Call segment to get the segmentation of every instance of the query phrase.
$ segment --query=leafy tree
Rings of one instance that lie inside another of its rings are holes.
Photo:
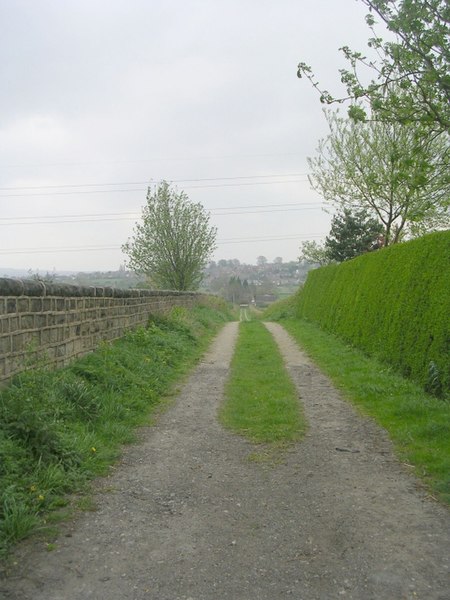
[[[261,255],[257,257],[257,265],[261,267],[264,267],[268,262],[268,261],[266,257]]]
[[[212,252],[215,248],[217,229],[209,225],[209,216],[201,204],[191,202],[185,193],[172,190],[167,182],[163,182],[153,191],[149,188],[147,195],[147,202],[142,211],[142,222],[135,224],[133,237],[122,246],[123,252],[128,255],[128,265],[132,270],[147,275],[155,286],[161,289],[186,290],[193,290],[197,289],[203,277],[203,270]]]
[[[324,245],[320,244],[315,241],[306,240],[301,243],[299,261],[304,261],[309,263],[316,264],[322,266],[330,263],[327,251]]]
[[[320,141],[317,157],[308,159],[311,170],[310,183],[325,199],[341,208],[365,209],[383,224],[385,245],[398,242],[407,234],[414,235],[424,230],[428,231],[449,226],[449,197],[448,156],[449,146],[447,134],[437,136],[421,135],[422,126],[383,122],[363,123],[341,118],[337,114],[327,113],[330,130],[328,137]]]
[[[302,242],[299,260],[321,266],[331,263],[344,261],[382,246],[384,241],[382,236],[383,226],[365,210],[361,209],[352,211],[348,207],[344,209],[333,216],[330,231],[324,244],[309,240]]]
[[[380,237],[384,228],[379,221],[370,216],[366,210],[357,210],[353,212],[349,208],[345,208],[340,212],[333,216],[329,235],[326,237],[325,246],[326,255],[330,261],[342,262],[375,249],[383,243]]]
[[[347,97],[335,97],[317,82],[310,66],[303,62],[298,65],[298,77],[305,76],[320,93],[321,102],[328,103],[352,101],[348,115],[357,120],[366,120],[367,111],[359,102],[366,99],[373,118],[403,123],[420,122],[437,131],[448,131],[450,127],[450,79],[449,62],[450,58],[449,39],[450,6],[446,0],[361,0],[370,9],[366,19],[372,33],[367,45],[374,50],[377,58],[369,59],[360,52],[356,52],[345,46],[341,49],[351,68],[340,70],[342,83],[346,86]],[[393,35],[393,41],[384,41],[375,31],[377,17]],[[368,84],[363,83],[367,73],[360,74],[361,68],[372,73],[372,78]]]
[[[234,304],[239,304],[244,302],[248,302],[251,300],[253,293],[251,289],[247,280],[242,281],[239,277],[232,276],[229,280],[225,288],[224,293],[225,298]]]

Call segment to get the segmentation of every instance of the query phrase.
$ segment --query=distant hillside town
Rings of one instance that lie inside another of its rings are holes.
[[[205,269],[205,276],[200,289],[206,292],[218,295],[235,304],[247,303],[259,306],[265,306],[278,299],[291,295],[305,281],[307,273],[314,265],[304,261],[300,262],[296,261],[283,262],[282,257],[277,257],[271,262],[263,256],[259,256],[256,264],[241,263],[238,259],[211,261]],[[49,282],[88,286],[103,286],[123,289],[138,288],[151,288],[151,284],[143,277],[121,266],[118,270],[103,272],[48,272],[44,273],[24,270],[0,269],[0,277],[31,278]]]

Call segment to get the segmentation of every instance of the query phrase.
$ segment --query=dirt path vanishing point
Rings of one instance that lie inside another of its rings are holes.
[[[57,542],[57,549],[49,553],[26,543],[19,560],[20,573],[0,583],[0,598],[11,600],[275,600],[286,598],[304,600],[348,598],[366,600],[448,600],[449,511],[428,499],[418,484],[393,457],[387,435],[370,421],[357,415],[299,350],[278,324],[267,325],[281,346],[288,369],[299,389],[310,425],[306,438],[287,453],[280,464],[273,465],[248,459],[260,450],[218,425],[217,413],[239,325],[231,323],[221,332],[207,356],[186,383],[176,402],[145,435],[142,443],[126,449],[122,463],[111,477],[99,482],[98,511],[85,514],[67,528]]]

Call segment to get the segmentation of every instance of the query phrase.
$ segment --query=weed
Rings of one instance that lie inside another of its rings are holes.
[[[38,518],[37,511],[30,511],[30,507],[16,495],[13,487],[5,490],[0,500],[2,517],[0,524],[0,548],[6,549],[10,542],[19,540],[27,536],[31,531],[35,530],[39,522]]]
[[[51,552],[57,549],[57,545],[54,543],[47,543],[46,546],[46,550],[47,552]]]

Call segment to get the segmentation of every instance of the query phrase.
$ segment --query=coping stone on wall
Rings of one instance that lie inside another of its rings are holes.
[[[33,280],[24,280],[18,279],[0,278],[0,296],[45,296],[45,285],[41,282]]]

